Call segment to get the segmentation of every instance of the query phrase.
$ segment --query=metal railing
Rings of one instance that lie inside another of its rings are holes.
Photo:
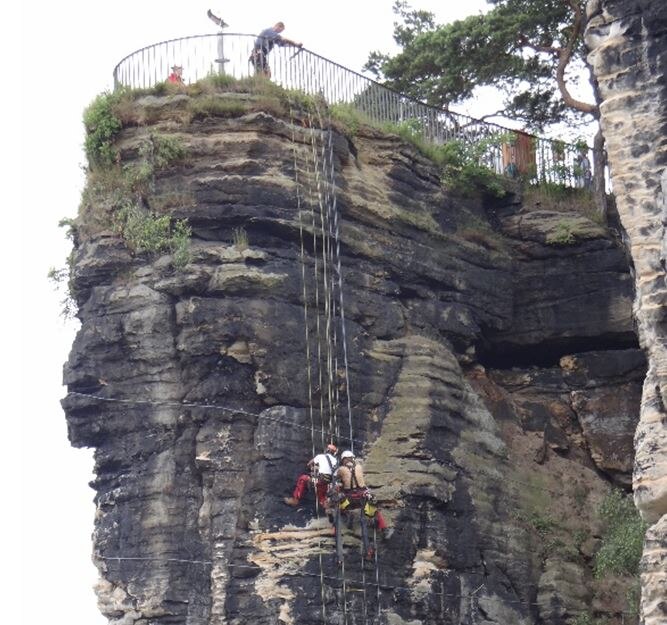
[[[330,104],[348,104],[373,123],[402,125],[409,131],[436,145],[458,141],[464,152],[496,173],[525,179],[531,182],[548,182],[573,187],[591,188],[592,149],[532,135],[460,114],[430,106],[392,90],[369,78],[303,48],[276,46],[268,56],[272,82],[285,88],[299,90],[310,95],[320,95]],[[218,34],[198,35],[161,42],[138,50],[122,59],[114,69],[114,87],[148,88],[166,80],[173,65],[182,66],[184,84],[191,84],[214,74],[226,74],[238,80],[255,74],[249,59],[255,40],[255,35],[222,32]]]

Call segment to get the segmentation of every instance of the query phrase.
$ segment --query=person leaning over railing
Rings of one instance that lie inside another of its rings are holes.
[[[302,43],[293,41],[279,35],[284,31],[285,27],[284,22],[277,22],[274,26],[264,29],[255,40],[253,50],[250,56],[249,61],[255,69],[255,73],[270,78],[271,74],[268,62],[268,55],[275,45],[282,46],[288,45],[298,47],[302,47]]]

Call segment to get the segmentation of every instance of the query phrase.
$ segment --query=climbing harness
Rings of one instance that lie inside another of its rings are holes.
[[[354,488],[350,490],[340,492],[338,506],[341,513],[349,515],[350,523],[353,521],[353,513],[358,512],[362,541],[362,552],[365,559],[371,559],[376,552],[375,543],[371,544],[368,533],[368,524],[371,519],[374,523],[377,510],[377,506],[373,503],[373,499],[367,489],[363,488]]]

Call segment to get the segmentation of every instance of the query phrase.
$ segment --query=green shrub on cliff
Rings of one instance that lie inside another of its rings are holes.
[[[600,578],[609,574],[614,575],[638,575],[639,565],[642,553],[644,537],[647,527],[646,523],[642,520],[631,498],[619,491],[614,489],[604,500],[598,512],[604,527],[601,546],[595,557],[594,570],[596,577]]]
[[[184,159],[187,154],[187,151],[180,138],[172,135],[150,134],[151,147],[146,149],[150,150],[146,157],[152,161],[156,170],[160,170],[175,162]]]
[[[554,232],[547,235],[546,238],[546,243],[550,245],[561,246],[566,246],[575,244],[577,240],[572,222],[565,220],[558,221],[558,223]]]
[[[458,140],[449,141],[435,148],[436,161],[443,167],[442,180],[446,187],[464,195],[470,195],[481,190],[494,197],[503,197],[507,192],[503,182],[503,178],[490,169],[483,161],[491,148],[503,139],[490,137],[473,142]]]
[[[160,216],[154,215],[134,204],[127,204],[116,213],[115,220],[115,229],[123,238],[129,249],[137,253],[157,253],[167,251],[173,253],[173,264],[177,267],[183,267],[189,260],[189,254],[188,250],[191,231],[185,220],[173,220],[167,215]]]
[[[565,185],[542,181],[538,184],[528,184],[523,186],[523,205],[538,207],[544,210],[568,213],[575,212],[584,215],[594,222],[600,225],[606,225],[598,213],[593,195],[590,190],[567,187]]]
[[[226,100],[213,96],[207,96],[189,102],[188,108],[193,120],[205,119],[211,117],[217,117],[228,118],[239,117],[245,114],[246,110],[246,106],[243,102]]]
[[[238,227],[233,229],[232,233],[233,237],[233,244],[237,249],[241,251],[247,249],[249,245],[249,241],[247,231],[241,226]]]
[[[490,169],[485,162],[492,150],[506,140],[505,135],[494,135],[473,141],[453,139],[442,144],[435,144],[425,139],[422,124],[418,119],[408,119],[398,124],[384,124],[383,129],[390,132],[394,132],[407,142],[411,143],[425,156],[437,164],[442,169],[441,180],[446,188],[465,196],[475,195],[481,191],[494,197],[503,197],[507,193],[503,178]]]
[[[136,192],[140,190],[144,183],[148,183],[151,188],[153,184],[155,174],[170,165],[184,159],[187,155],[187,151],[180,138],[175,136],[150,133],[142,142],[139,148],[140,159],[135,163],[124,165],[122,175],[125,179],[123,186]]]
[[[332,104],[329,109],[331,117],[335,125],[343,132],[352,137],[356,135],[362,125],[370,125],[370,120],[351,104],[345,103],[339,103],[337,104]]]
[[[68,257],[66,267],[57,268],[52,266],[47,273],[47,279],[52,282],[56,290],[62,292],[63,296],[60,302],[61,306],[61,315],[66,319],[70,319],[76,316],[78,308],[73,290],[72,277],[72,273],[74,260],[72,251]]]
[[[111,166],[117,158],[117,152],[113,146],[113,141],[122,128],[121,120],[113,113],[114,104],[118,101],[119,95],[114,93],[104,92],[96,97],[93,101],[84,111],[83,119],[86,132],[86,136],[84,145],[87,158],[91,168]]]
[[[63,297],[61,300],[61,314],[66,319],[72,318],[76,316],[78,308],[74,291],[74,284],[72,279],[74,264],[74,249],[69,254],[66,260],[66,266],[58,268],[54,267],[50,268],[47,274],[47,278],[53,283],[57,291],[63,292]],[[62,228],[67,228],[66,232],[66,236],[70,241],[74,242],[77,236],[77,225],[75,220],[70,218],[63,218],[57,225]]]

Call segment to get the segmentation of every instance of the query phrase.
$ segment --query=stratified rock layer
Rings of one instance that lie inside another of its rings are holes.
[[[122,163],[132,166],[141,156],[140,144],[160,133],[178,136],[187,147],[188,158],[155,176],[141,200],[151,209],[189,220],[193,233],[190,263],[176,270],[171,256],[132,255],[112,230],[104,230],[105,198],[92,199],[80,219],[74,271],[82,324],[64,374],[70,392],[64,402],[72,444],[95,447],[97,511],[93,554],[101,575],[98,591],[102,611],[114,625],[362,622],[366,616],[384,624],[561,624],[598,605],[597,611],[619,623],[625,606],[591,577],[591,559],[599,527],[594,511],[613,481],[625,484],[645,361],[635,345],[631,315],[632,288],[623,250],[605,230],[579,215],[539,206],[539,216],[512,196],[495,204],[445,195],[433,165],[396,137],[361,128],[352,139],[333,132],[346,327],[337,326],[333,368],[317,368],[330,354],[320,337],[328,321],[323,313],[324,275],[316,221],[322,183],[311,161],[329,142],[314,122],[294,124],[265,113],[184,123],[174,113],[188,98],[148,99],[136,107],[167,108],[171,113],[148,127],[125,128],[118,143]],[[364,459],[368,479],[395,534],[378,545],[377,559],[362,565],[358,529],[344,532],[345,569],[337,567],[327,518],[316,519],[310,494],[296,510],[282,503],[307,460],[333,430],[341,445],[348,446],[351,427],[355,451]],[[549,245],[547,235],[568,219],[582,235],[572,245]],[[330,390],[338,398],[336,413],[325,410]],[[343,338],[346,342],[349,379],[344,376]],[[344,398],[349,389],[352,409],[348,416]]]
[[[634,308],[641,345],[647,353],[649,366],[643,390],[641,416],[635,439],[634,497],[643,517],[655,526],[649,531],[653,538],[647,544],[647,550],[659,539],[659,527],[664,531],[664,519],[667,512],[667,374],[667,319],[666,247],[665,226],[667,219],[667,80],[667,3],[643,0],[596,0],[588,3],[589,24],[586,33],[586,40],[601,100],[600,108],[602,129],[605,137],[613,187],[620,217],[628,238],[635,272],[636,296]],[[664,623],[667,619],[667,603],[664,599],[664,573],[667,563],[664,557],[656,558],[654,554],[644,559],[643,586],[643,619],[646,624]],[[654,583],[663,591],[663,601],[655,601],[656,591]]]

